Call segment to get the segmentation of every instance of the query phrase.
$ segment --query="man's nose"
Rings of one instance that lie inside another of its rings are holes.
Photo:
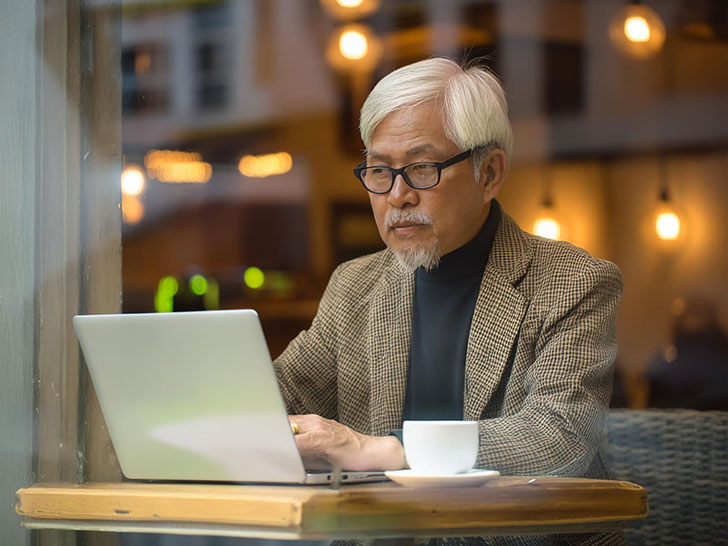
[[[417,191],[406,183],[402,174],[398,174],[395,178],[392,188],[388,194],[388,201],[391,206],[398,208],[402,208],[408,205],[415,205],[419,198]]]

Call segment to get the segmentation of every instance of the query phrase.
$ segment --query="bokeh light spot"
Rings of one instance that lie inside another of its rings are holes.
[[[361,32],[354,30],[343,32],[339,40],[339,49],[343,57],[352,60],[356,60],[364,58],[366,56],[368,49],[368,42],[366,36]]]
[[[632,16],[625,21],[624,30],[626,36],[630,41],[638,43],[648,42],[650,38],[650,28],[646,18],[639,16]]]
[[[207,290],[208,286],[208,281],[203,275],[199,274],[195,274],[190,278],[189,283],[190,290],[196,295],[200,296],[205,294]]]
[[[663,212],[658,215],[655,224],[657,235],[664,240],[674,240],[678,238],[680,231],[680,221],[678,216],[673,212]]]
[[[559,240],[561,236],[561,226],[554,218],[539,218],[534,222],[533,229],[534,234],[548,239]]]
[[[121,188],[122,194],[129,196],[136,196],[142,193],[145,185],[145,176],[141,168],[135,165],[130,165],[123,169],[121,177]]]
[[[265,276],[262,270],[257,267],[250,267],[245,270],[244,276],[244,281],[247,286],[252,289],[257,289],[263,286],[265,280]]]
[[[179,285],[177,279],[172,276],[165,276],[160,280],[159,285],[159,290],[164,293],[172,296],[176,295],[179,289]]]

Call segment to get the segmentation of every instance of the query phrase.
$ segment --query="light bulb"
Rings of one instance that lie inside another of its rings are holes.
[[[368,74],[376,68],[382,56],[383,48],[381,41],[370,27],[364,24],[356,23],[351,23],[337,29],[330,37],[326,49],[326,56],[328,63],[338,71],[346,73]]]
[[[561,227],[558,221],[553,218],[547,217],[541,217],[536,220],[533,225],[533,231],[537,236],[555,240],[559,240],[561,236]]]
[[[655,223],[655,228],[659,238],[665,240],[673,240],[677,239],[680,233],[680,220],[676,213],[669,211],[664,211],[657,215]]]
[[[339,49],[343,57],[352,60],[356,60],[364,58],[366,56],[368,49],[368,40],[364,34],[356,30],[349,30],[342,33],[339,42]]]
[[[363,0],[336,0],[337,4],[345,8],[352,8],[359,7],[363,2]]]
[[[624,54],[637,59],[646,59],[654,55],[661,50],[665,40],[665,29],[664,24],[658,14],[647,5],[626,5],[619,9],[612,17],[609,24],[609,35],[615,47]]]
[[[121,180],[121,190],[124,195],[133,196],[139,195],[143,191],[145,184],[145,177],[141,168],[136,165],[129,165],[122,171]]]
[[[632,42],[647,42],[650,38],[650,27],[648,22],[643,16],[632,16],[625,21],[624,28],[625,37]]]

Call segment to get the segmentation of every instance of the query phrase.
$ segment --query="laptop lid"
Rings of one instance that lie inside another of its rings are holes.
[[[75,316],[74,324],[122,471],[126,477],[134,479],[303,483],[306,475],[288,420],[258,316],[254,310],[232,310],[174,313]]]

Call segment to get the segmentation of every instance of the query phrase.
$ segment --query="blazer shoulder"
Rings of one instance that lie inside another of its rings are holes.
[[[502,220],[497,233],[491,257],[495,266],[519,282],[524,274],[532,279],[540,278],[579,276],[590,273],[600,275],[622,277],[616,265],[606,260],[594,257],[585,250],[565,241],[556,241],[537,236],[525,231],[509,216],[504,211]]]
[[[375,292],[388,277],[394,274],[401,274],[401,269],[396,259],[390,250],[386,249],[375,253],[363,256],[340,264],[335,270],[329,283],[329,288],[335,290],[338,297],[355,302],[368,299],[369,294]]]
[[[529,237],[533,251],[533,258],[530,270],[531,276],[540,285],[560,285],[573,283],[577,279],[590,279],[594,283],[604,283],[621,292],[622,286],[622,275],[617,265],[607,260],[595,257],[585,250],[565,241],[554,241],[525,233],[525,237]]]

